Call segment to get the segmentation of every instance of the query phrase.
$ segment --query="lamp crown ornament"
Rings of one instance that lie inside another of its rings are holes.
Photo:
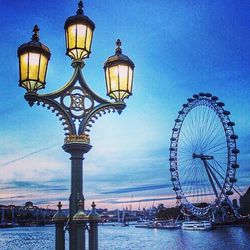
[[[78,10],[76,11],[76,15],[68,17],[66,21],[64,26],[65,30],[66,49],[66,53],[69,57],[75,61],[80,62],[89,57],[91,50],[92,41],[93,33],[95,28],[95,24],[94,23],[88,16],[84,15],[83,8],[83,2],[79,0],[78,5]]]
[[[59,201],[57,205],[58,209],[58,210],[54,216],[53,216],[52,220],[53,222],[61,224],[61,223],[65,223],[67,218],[67,216],[63,213],[61,209],[62,207],[62,205],[60,201]]]
[[[60,200],[57,205],[59,211],[61,211],[62,205]]]
[[[92,208],[94,209],[96,206],[95,202],[93,201],[91,205]]]
[[[39,42],[39,30],[40,30],[37,24],[36,24],[33,29],[34,34],[32,36],[31,40],[34,42]]]
[[[89,219],[89,220],[93,222],[98,221],[100,216],[97,211],[96,209],[96,205],[94,201],[93,201],[91,205],[92,208],[89,214],[88,213]]]
[[[121,44],[122,46],[122,44],[120,39],[117,39],[116,44],[116,55],[118,55],[122,54]]]
[[[76,13],[78,14],[76,15],[83,15],[83,1],[79,1],[78,4],[78,9]]]

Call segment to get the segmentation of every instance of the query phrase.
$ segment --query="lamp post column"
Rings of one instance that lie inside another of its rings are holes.
[[[69,214],[70,218],[69,231],[69,249],[72,250],[78,250],[76,245],[77,239],[77,230],[75,223],[73,223],[73,216],[77,213],[78,209],[78,204],[80,200],[84,201],[83,190],[83,164],[84,154],[88,152],[91,148],[92,146],[89,144],[85,142],[77,141],[69,141],[71,142],[66,142],[63,146],[64,150],[71,155],[71,192],[69,200]],[[85,242],[85,232],[83,236]],[[83,210],[84,208],[84,204],[82,208]]]

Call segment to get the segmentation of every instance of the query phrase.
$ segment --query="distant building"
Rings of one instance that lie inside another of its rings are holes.
[[[240,210],[242,215],[245,215],[250,214],[250,186],[247,191],[244,195],[240,197]]]
[[[33,202],[29,201],[25,203],[25,207],[33,207]]]
[[[232,202],[234,208],[238,208],[238,203],[237,199],[233,199]]]

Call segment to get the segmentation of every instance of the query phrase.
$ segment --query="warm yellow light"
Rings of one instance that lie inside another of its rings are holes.
[[[69,57],[75,61],[81,61],[86,58],[88,58],[90,53],[91,53],[91,46],[93,34],[93,32],[95,28],[95,24],[88,17],[84,15],[83,10],[83,5],[82,1],[79,1],[78,5],[78,9],[75,16],[70,16],[66,21],[64,26],[65,30],[66,46],[66,53]]]
[[[114,66],[116,67],[111,67],[109,70],[109,75],[110,87],[110,91],[112,92],[117,91],[119,86],[118,85],[118,79],[119,81],[118,77],[119,73],[118,66]]]
[[[82,1],[79,1],[78,5],[78,9],[75,16],[70,16],[66,21],[64,26],[65,30],[66,46],[66,54],[72,59],[78,61],[88,57],[91,52],[91,47],[93,32],[95,28],[95,24],[88,17],[84,15],[83,10],[83,5]]]
[[[121,45],[121,41],[118,39],[116,43],[117,48],[116,49],[115,55],[109,57],[107,61],[106,61],[104,65],[105,75],[106,81],[107,93],[110,97],[111,98],[116,100],[114,101],[123,101],[124,99],[129,97],[132,93],[133,74],[134,64],[129,58],[128,56],[122,54]]]
[[[41,55],[40,68],[39,77],[39,81],[41,82],[45,82],[46,73],[47,69],[48,59],[43,55]]]
[[[39,68],[40,54],[34,53],[29,53],[28,59],[27,63],[29,63],[29,79],[38,79],[39,73]]]
[[[82,59],[88,57],[91,49],[91,44],[93,32],[92,31],[89,27],[83,24],[74,24],[67,27],[66,30],[66,38],[67,54],[73,59],[77,60]]]
[[[39,43],[39,38],[38,33],[39,29],[37,25],[35,25],[33,31],[34,33],[30,42],[23,44],[18,48],[19,66],[20,77],[19,80],[19,86],[23,87],[29,92],[35,92],[45,86],[45,81],[48,63],[50,57],[50,53],[49,48],[40,42]]]
[[[118,73],[120,88],[118,88],[122,91],[126,91],[128,88],[128,68],[129,68],[128,66],[120,65],[118,67]]]
[[[38,53],[28,52],[20,56],[20,85],[25,88],[29,91],[35,91],[44,87],[46,72],[48,60],[44,55]]]
[[[22,81],[27,79],[28,77],[28,53],[26,53],[20,56],[20,72],[21,78],[20,80]]]
[[[75,24],[68,27],[68,35],[69,43],[68,48],[71,49],[78,48],[82,48],[84,46],[87,28],[85,25],[79,24]]]
[[[106,75],[107,91],[111,97],[117,100],[122,100],[129,96],[131,94],[132,86],[132,75],[133,71],[132,71],[131,67],[130,67],[126,65],[118,65],[107,68],[106,69]]]

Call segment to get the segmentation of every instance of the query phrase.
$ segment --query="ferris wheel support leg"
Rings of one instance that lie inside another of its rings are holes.
[[[207,167],[213,178],[220,189],[221,191],[222,189],[222,187],[215,174],[214,173],[214,172],[210,166],[210,165],[207,161],[206,164],[207,162]]]
[[[217,198],[219,197],[218,194],[217,190],[214,183],[212,176],[209,170],[208,164],[206,160],[203,160],[203,161],[205,168],[206,171],[210,182],[212,186],[214,192]]]
[[[227,203],[232,210],[235,217],[238,218],[240,217],[239,213],[235,207],[233,205],[231,200],[229,200],[231,199],[227,197],[226,200]],[[209,171],[214,179],[219,188],[222,190],[222,187],[215,175],[208,162],[207,161],[207,166]]]

